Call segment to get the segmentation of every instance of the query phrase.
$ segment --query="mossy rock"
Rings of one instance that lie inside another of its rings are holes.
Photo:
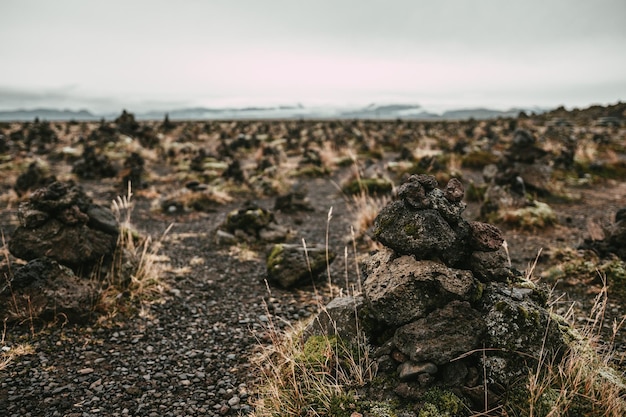
[[[498,162],[498,156],[490,152],[484,151],[475,151],[465,155],[462,159],[461,164],[463,168],[472,169],[482,169],[486,166]]]
[[[260,230],[267,227],[274,219],[273,213],[260,207],[249,207],[241,209],[235,210],[229,213],[226,220],[225,225],[226,230],[233,233],[237,230],[241,230],[251,235],[256,236]]]
[[[327,168],[314,165],[309,165],[299,169],[292,174],[293,177],[298,177],[319,178],[328,176],[332,172]]]
[[[357,195],[363,192],[367,193],[369,195],[379,195],[390,194],[393,190],[393,183],[386,179],[382,178],[366,178],[362,179],[357,179],[350,182],[343,187],[343,192],[349,195]]]
[[[268,279],[273,282],[284,288],[290,288],[303,281],[307,278],[314,279],[322,272],[326,270],[327,266],[333,262],[337,255],[332,251],[326,251],[325,246],[317,245],[305,248],[299,245],[281,243],[273,246],[267,258],[266,267]]]
[[[556,215],[552,209],[548,204],[538,201],[533,201],[528,206],[516,209],[506,210],[501,210],[498,214],[498,220],[525,229],[540,229],[555,225],[557,221]]]
[[[419,412],[418,417],[460,417],[469,416],[469,408],[462,399],[450,391],[437,388],[429,389],[424,396],[424,404]]]

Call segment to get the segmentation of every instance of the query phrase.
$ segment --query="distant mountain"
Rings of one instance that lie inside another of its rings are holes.
[[[338,116],[341,118],[351,118],[374,119],[390,119],[402,117],[411,118],[421,112],[421,106],[417,105],[400,105],[402,104],[380,105],[371,104],[364,108],[356,109],[352,109],[340,112]]]
[[[31,121],[38,117],[41,120],[57,120],[61,121],[74,120],[98,120],[102,117],[93,114],[86,110],[76,111],[40,108],[38,109],[26,110],[22,109],[10,111],[0,111],[0,121]]]
[[[544,113],[545,109],[514,109],[503,111],[481,108],[452,110],[437,114],[423,109],[420,105],[400,104],[377,105],[373,104],[361,108],[315,107],[305,107],[299,104],[295,106],[230,108],[210,108],[200,107],[176,109],[164,111],[133,112],[137,120],[163,120],[166,114],[172,120],[214,120],[247,119],[253,120],[268,119],[369,119],[392,120],[396,119],[417,120],[459,120],[472,118],[477,119],[491,119],[501,117],[517,117],[520,112],[524,111],[528,113],[533,112],[537,114]],[[0,121],[33,121],[36,117],[42,120],[57,121],[75,120],[80,121],[88,121],[104,119],[109,120],[115,119],[120,114],[95,114],[85,110],[76,111],[51,109],[35,109],[31,110],[0,111]]]
[[[529,112],[529,109],[512,109],[504,111],[488,109],[486,108],[472,108],[470,109],[451,110],[443,113],[440,117],[441,119],[452,120],[461,120],[473,118],[474,119],[494,119],[500,117],[506,118],[511,117],[515,118],[522,112]],[[542,109],[532,109],[533,112],[538,113],[546,111]]]

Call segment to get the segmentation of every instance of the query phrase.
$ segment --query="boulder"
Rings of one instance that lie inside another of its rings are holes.
[[[20,196],[24,195],[27,191],[46,186],[56,181],[55,177],[48,174],[45,169],[36,162],[32,162],[28,167],[26,171],[19,175],[14,186],[14,191]]]
[[[547,295],[510,266],[503,247],[504,237],[498,228],[486,223],[465,221],[461,215],[464,209],[462,184],[454,178],[442,191],[433,176],[416,175],[397,188],[397,199],[382,209],[375,221],[373,237],[386,247],[369,256],[363,263],[363,303],[345,300],[318,314],[315,326],[319,335],[333,328],[332,319],[341,324],[337,333],[342,339],[353,340],[358,329],[363,329],[367,338],[376,347],[372,354],[378,366],[378,378],[384,380],[387,393],[380,396],[394,395],[404,400],[423,402],[425,390],[444,388],[462,397],[464,401],[482,409],[486,394],[489,398],[488,405],[495,407],[505,389],[536,369],[539,357],[547,363],[557,363],[566,346],[565,342],[568,326],[546,309]],[[520,133],[519,146],[526,145],[527,139]]]
[[[420,318],[424,317],[434,310],[454,300],[475,300],[480,297],[482,286],[473,276],[470,271],[450,268],[440,262],[430,261],[418,261],[410,256],[403,256],[395,257],[392,251],[382,250],[365,261],[363,291],[375,317],[383,323],[394,326],[398,326]]]
[[[27,201],[21,203],[18,209],[19,226],[12,235],[8,246],[11,253],[18,258],[29,260],[43,257],[47,257],[72,268],[89,268],[99,263],[105,257],[111,255],[116,246],[119,230],[116,218],[109,209],[93,204],[91,199],[74,183],[55,182],[49,186],[36,190]]]
[[[25,320],[38,319],[49,320],[61,316],[72,322],[81,322],[87,320],[93,311],[99,295],[99,287],[95,281],[83,279],[77,276],[68,268],[49,258],[37,258],[16,270],[9,284],[0,293],[0,321],[21,322]]]
[[[458,266],[464,262],[478,242],[495,240],[494,229],[473,230],[470,224],[460,216],[466,207],[461,200],[464,192],[461,183],[454,178],[449,181],[445,191],[436,188],[436,178],[426,175],[414,175],[398,188],[397,199],[382,209],[374,221],[373,237],[387,247],[400,254],[412,255],[417,259],[440,260],[450,266]],[[482,232],[490,234],[491,238],[482,238]],[[475,245],[467,244],[470,237]]]
[[[413,362],[431,362],[437,365],[445,365],[462,354],[479,347],[485,328],[485,324],[479,311],[473,309],[468,302],[458,301],[452,301],[440,309],[435,310],[426,317],[416,320],[397,329],[394,336],[394,343],[398,350],[409,357]]]
[[[318,335],[338,336],[343,340],[352,340],[359,335],[359,331],[364,330],[359,327],[359,317],[365,305],[365,299],[361,296],[346,296],[344,297],[336,297],[308,324],[303,333],[305,338]]]
[[[506,386],[516,378],[528,374],[529,369],[535,369],[539,358],[550,358],[555,361],[566,351],[566,336],[560,327],[567,329],[568,325],[557,316],[550,313],[545,306],[545,295],[533,288],[513,287],[509,284],[493,282],[487,286],[482,302],[482,314],[485,325],[485,344],[496,352],[486,356],[485,365],[489,380]]]
[[[86,179],[96,179],[113,177],[117,175],[117,169],[115,169],[107,156],[102,154],[98,154],[94,146],[85,146],[82,157],[73,164],[72,173],[76,174],[79,178]]]
[[[267,257],[267,277],[270,282],[275,283],[284,288],[290,288],[303,281],[307,278],[314,279],[321,273],[326,270],[328,264],[332,263],[337,255],[333,251],[328,251],[328,261],[326,247],[319,245],[305,248],[301,245],[289,244],[275,244]]]
[[[246,241],[257,241],[257,240],[274,243],[279,242],[284,242],[289,234],[289,230],[277,223],[272,212],[263,208],[250,204],[240,209],[234,210],[229,213],[222,227],[226,231]]]

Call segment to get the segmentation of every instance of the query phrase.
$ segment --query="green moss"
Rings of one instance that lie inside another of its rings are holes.
[[[330,174],[330,170],[325,167],[321,167],[313,165],[310,165],[297,170],[291,175],[294,177],[299,177],[318,178],[325,177]]]
[[[477,281],[476,284],[476,292],[473,298],[472,299],[473,302],[475,302],[481,299],[483,299],[482,298],[484,291],[484,285],[480,282]]]
[[[404,227],[403,229],[404,233],[408,236],[414,236],[418,234],[420,230],[419,229],[416,225],[415,223],[407,223]]]
[[[576,171],[583,174],[589,174],[595,177],[606,179],[612,179],[621,180],[626,179],[626,162],[620,160],[615,162],[606,162],[602,164],[585,162],[576,162],[575,167]]]
[[[469,408],[460,398],[453,393],[447,390],[443,390],[439,388],[432,388],[425,393],[424,398],[424,404],[418,415],[420,417],[460,417],[469,415]]]
[[[275,244],[272,249],[267,259],[266,266],[268,271],[273,270],[279,266],[282,261],[282,257],[284,250],[284,244]]]
[[[369,414],[373,417],[397,417],[394,407],[390,404],[384,403],[376,403],[369,406]]]
[[[329,417],[349,417],[356,411],[358,411],[358,401],[356,397],[349,393],[345,394],[337,395],[331,398],[328,413]]]
[[[556,224],[556,215],[550,206],[544,202],[534,201],[529,206],[513,210],[509,210],[499,213],[499,218],[506,223],[526,229],[538,229],[547,227]]]
[[[474,151],[464,156],[461,163],[463,168],[474,169],[482,169],[487,165],[496,163],[498,160],[498,156],[490,152],[484,151]]]

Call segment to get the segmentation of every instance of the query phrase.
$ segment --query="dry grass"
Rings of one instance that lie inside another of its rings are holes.
[[[267,314],[270,319],[266,328],[267,335],[271,341],[270,345],[261,347],[255,361],[260,371],[262,381],[252,417],[306,416],[336,415],[336,407],[353,406],[357,398],[349,391],[353,388],[363,386],[375,377],[375,364],[369,354],[370,348],[361,332],[358,343],[349,343],[336,336],[313,336],[304,341],[303,332],[306,324],[302,322],[290,327],[284,332],[279,330],[273,318]]]
[[[563,359],[558,363],[549,363],[548,358],[541,355],[537,369],[530,376],[528,382],[528,410],[524,414],[530,417],[585,416],[596,416],[619,417],[626,415],[626,380],[611,365],[614,361],[614,337],[624,324],[626,317],[619,322],[612,323],[613,337],[607,342],[602,342],[600,333],[603,326],[607,301],[607,286],[604,284],[602,291],[597,296],[588,321],[582,328],[576,329],[571,308],[567,318],[572,326],[570,346]]]
[[[364,190],[358,194],[350,197],[349,209],[353,215],[353,220],[352,225],[357,239],[364,237],[369,228],[372,226],[376,217],[382,208],[386,206],[391,201],[391,197],[386,195],[380,196],[371,196]]]
[[[0,353],[0,371],[2,371],[16,358],[20,356],[31,355],[35,353],[34,348],[30,344],[24,343],[16,345],[12,347],[6,346],[4,344],[4,334],[1,342],[2,346]]]
[[[112,264],[105,278],[107,284],[101,296],[98,308],[107,312],[110,316],[116,314],[120,299],[125,295],[132,302],[149,302],[159,298],[168,287],[161,279],[167,259],[159,255],[159,251],[163,238],[168,233],[172,226],[167,228],[160,240],[155,241],[149,236],[141,236],[132,226],[131,218],[133,206],[130,185],[127,195],[118,197],[112,204],[112,209],[120,225],[120,232]]]

